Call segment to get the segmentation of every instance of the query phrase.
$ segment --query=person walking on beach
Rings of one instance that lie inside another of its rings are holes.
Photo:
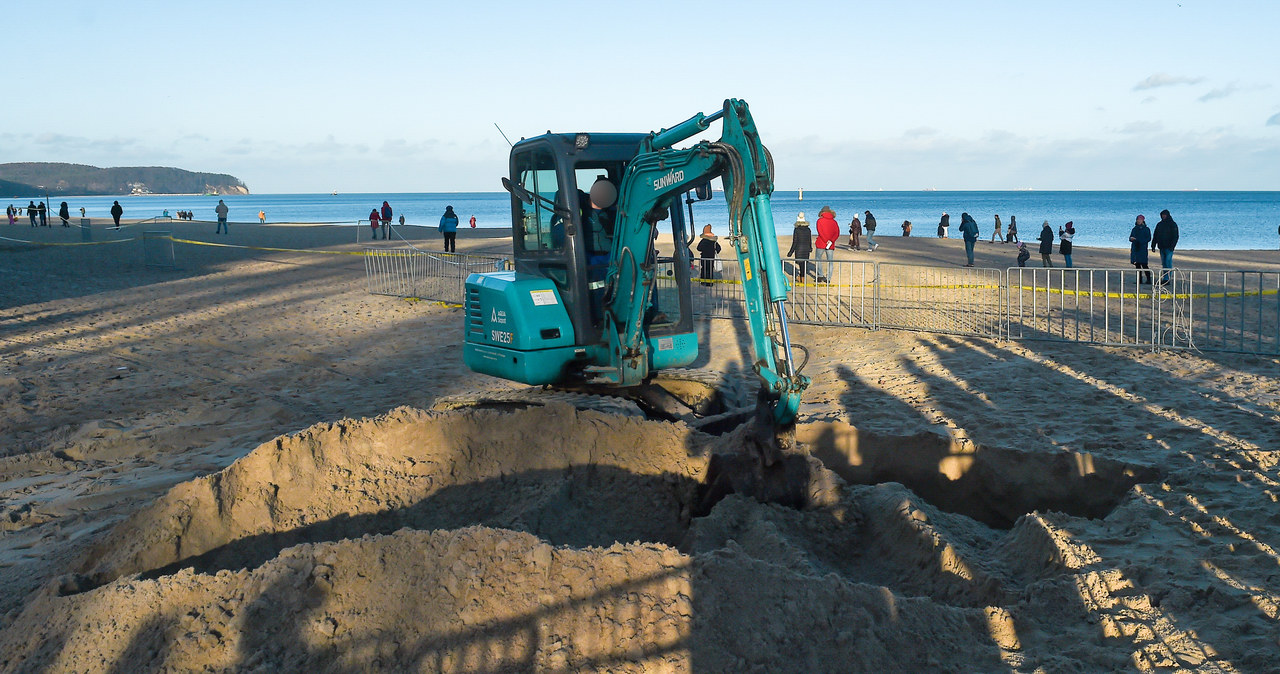
[[[9,225],[14,225],[16,222],[16,211],[15,207],[10,203],[6,209],[6,214]]]
[[[86,211],[85,207],[81,207],[79,208],[81,215],[83,219],[86,215]]]
[[[380,217],[378,209],[376,207],[370,210],[369,220],[372,230],[372,237],[375,241],[378,237],[378,230],[380,222]]]
[[[1018,267],[1025,267],[1030,255],[1023,242],[1018,242],[1017,247],[1019,252],[1016,259]]]
[[[59,216],[63,227],[70,227],[69,223],[70,215],[68,203],[64,201],[60,205]]]
[[[383,235],[383,239],[389,239],[389,235],[391,232],[391,225],[393,221],[393,212],[388,202],[384,200],[381,209],[381,220],[384,228]]]
[[[1006,239],[1006,243],[1012,242],[1017,243],[1021,243],[1017,235],[1016,216],[1011,215],[1009,221]]]
[[[1131,244],[1130,262],[1139,270],[1149,270],[1147,245],[1151,239],[1151,232],[1146,223],[1144,215],[1138,214],[1134,226],[1131,230],[1129,237]],[[1150,271],[1139,271],[1139,283],[1151,283],[1152,279]]]
[[[1053,267],[1051,259],[1053,248],[1054,234],[1047,219],[1043,224],[1042,230],[1038,238],[1039,242],[1039,249],[1042,259],[1042,267],[1051,268]]]
[[[1167,209],[1160,212],[1161,219],[1156,226],[1151,241],[1151,251],[1159,250],[1161,259],[1162,277],[1161,284],[1168,284],[1170,277],[1170,271],[1173,267],[1173,254],[1179,238],[1179,231],[1176,223],[1171,216]]]
[[[836,213],[828,206],[823,206],[816,224],[817,233],[816,248],[818,283],[827,283],[832,276],[833,269],[834,249],[840,234],[840,229],[836,219]]]
[[[949,217],[948,213],[944,212],[941,217],[937,229],[937,237],[943,239],[948,238],[949,221]]]
[[[405,225],[406,221],[405,215],[402,213],[399,217],[398,224],[402,227]]]
[[[868,251],[874,251],[879,247],[874,238],[876,227],[876,221],[874,215],[867,209],[864,213],[864,226],[868,243]]]
[[[114,229],[118,230],[120,227],[120,221],[124,210],[117,200],[115,200],[110,212],[114,222]]]
[[[222,233],[229,234],[229,230],[227,222],[227,218],[229,210],[224,201],[220,199],[214,210],[217,217],[217,229],[214,234]]]
[[[1073,221],[1068,221],[1063,228],[1059,228],[1059,252],[1064,258],[1064,266],[1067,268],[1073,268],[1072,257],[1072,242],[1075,232]]]
[[[260,223],[265,223],[265,212],[264,210],[260,210],[258,214],[259,219]]]
[[[1005,243],[1002,232],[1002,223],[999,215],[995,214],[994,218],[995,224],[991,242],[997,242]]]
[[[912,229],[912,223],[908,220],[904,220],[903,224],[901,225],[903,232],[902,237],[910,237]]]
[[[456,252],[456,233],[459,221],[457,216],[454,212],[452,206],[447,206],[445,212],[440,219],[439,230],[443,235],[444,239],[444,248],[445,252]]]
[[[469,218],[469,222],[470,228],[476,228],[477,224],[477,220],[475,216],[473,215]]]
[[[963,212],[961,216],[961,223],[958,230],[962,233],[967,261],[964,267],[974,267],[974,250],[979,234],[979,229],[977,224],[970,214]]]
[[[45,201],[40,201],[38,207],[38,215],[41,228],[42,227],[48,227],[47,212],[47,207]]]
[[[794,275],[796,283],[802,283],[808,276],[809,259],[813,249],[812,232],[803,212],[800,212],[794,225],[791,245],[785,257],[795,257],[796,265]]]
[[[860,250],[860,240],[862,233],[862,225],[861,221],[855,213],[849,227],[849,235],[850,241],[849,245],[852,250]]]
[[[711,286],[715,275],[714,269],[715,259],[721,250],[721,246],[718,242],[718,238],[714,233],[710,224],[704,226],[703,230],[696,247],[700,260],[700,283],[704,286]],[[803,219],[803,212],[799,217]]]

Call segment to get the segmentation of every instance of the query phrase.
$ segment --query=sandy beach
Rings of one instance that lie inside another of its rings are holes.
[[[1280,357],[974,339],[914,332],[795,325],[791,337],[812,353],[798,437],[841,487],[822,505],[802,511],[731,496],[701,514],[694,501],[716,439],[681,424],[553,407],[511,411],[430,411],[440,397],[518,386],[472,373],[461,362],[461,309],[367,293],[361,256],[324,253],[393,245],[346,226],[232,224],[229,236],[215,236],[213,222],[146,224],[187,240],[296,251],[175,244],[176,269],[146,267],[136,240],[143,226],[93,230],[94,245],[43,246],[0,240],[0,643],[2,671],[300,670],[487,671],[1273,671],[1280,634]],[[877,252],[838,250],[838,259],[961,266],[961,240],[879,235]],[[732,376],[750,369],[743,325],[723,319],[696,322],[704,350],[695,367]],[[1280,251],[1177,251],[1177,265],[1190,269],[1280,269]],[[463,230],[458,252],[511,252],[506,230]],[[46,243],[81,243],[79,230],[0,226],[0,236]],[[1075,266],[1128,268],[1128,250],[1076,247]],[[1014,267],[1015,246],[979,242],[978,267]],[[435,229],[406,227],[401,233],[418,246],[438,247]]]

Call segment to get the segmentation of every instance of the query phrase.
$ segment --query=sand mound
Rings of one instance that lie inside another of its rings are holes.
[[[682,425],[552,406],[519,410],[428,413],[402,407],[379,419],[320,425],[266,444],[218,473],[181,484],[119,526],[88,554],[80,569],[38,595],[0,639],[0,669],[240,669],[270,671],[316,668],[452,671],[566,670],[665,671],[977,670],[1117,666],[1125,655],[1080,648],[1078,634],[1055,632],[1054,621],[1086,622],[1085,607],[1038,601],[1075,587],[1072,572],[1084,564],[1043,515],[1022,516],[1006,531],[931,505],[898,483],[840,488],[840,480],[818,469],[810,508],[790,508],[733,495],[705,502],[715,454],[735,439],[710,437]],[[1060,655],[1023,662],[1024,643]]]

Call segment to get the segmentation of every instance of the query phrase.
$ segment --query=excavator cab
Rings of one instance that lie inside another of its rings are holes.
[[[610,191],[615,199],[629,162],[635,157],[646,134],[548,134],[520,141],[510,152],[510,178],[503,181],[511,193],[515,270],[471,276],[467,283],[467,327],[464,359],[472,370],[530,384],[564,383],[585,378],[586,367],[612,362],[602,331],[609,292],[634,292],[634,288],[608,285],[608,274],[615,248],[613,227],[621,204],[608,202]],[[630,254],[635,264],[652,266],[654,287],[643,319],[651,350],[652,369],[684,366],[695,360],[698,349],[691,308],[689,234],[678,194],[671,198],[664,218],[655,221],[647,252]],[[655,239],[659,228],[672,234],[668,251],[655,250]]]

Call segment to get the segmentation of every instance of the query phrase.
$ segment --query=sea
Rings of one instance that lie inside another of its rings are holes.
[[[879,238],[899,236],[904,219],[913,222],[913,236],[934,236],[942,212],[951,214],[951,236],[957,238],[961,212],[972,213],[980,228],[982,238],[990,238],[997,213],[1006,227],[1011,215],[1017,217],[1020,238],[1034,240],[1046,220],[1055,231],[1069,220],[1074,222],[1076,246],[1125,248],[1136,215],[1143,214],[1153,229],[1161,210],[1168,209],[1180,228],[1180,249],[1280,249],[1280,192],[1180,191],[813,191],[774,191],[771,205],[779,234],[788,234],[799,212],[812,224],[823,205],[832,207],[845,232],[853,215],[869,210],[877,217]],[[510,228],[510,198],[503,192],[423,193],[258,194],[229,196],[157,195],[53,197],[53,213],[65,199],[76,218],[82,206],[90,218],[108,218],[112,202],[119,199],[127,218],[147,218],[190,209],[198,220],[211,220],[219,197],[227,202],[232,222],[256,222],[258,211],[264,211],[269,222],[328,223],[356,223],[385,200],[411,224],[434,227],[447,206],[452,205],[464,228],[473,215],[481,228]],[[694,204],[694,221],[699,227],[711,223],[716,234],[726,234],[728,217],[722,193],[716,192],[712,200]],[[24,206],[38,195],[18,195],[0,202]]]

